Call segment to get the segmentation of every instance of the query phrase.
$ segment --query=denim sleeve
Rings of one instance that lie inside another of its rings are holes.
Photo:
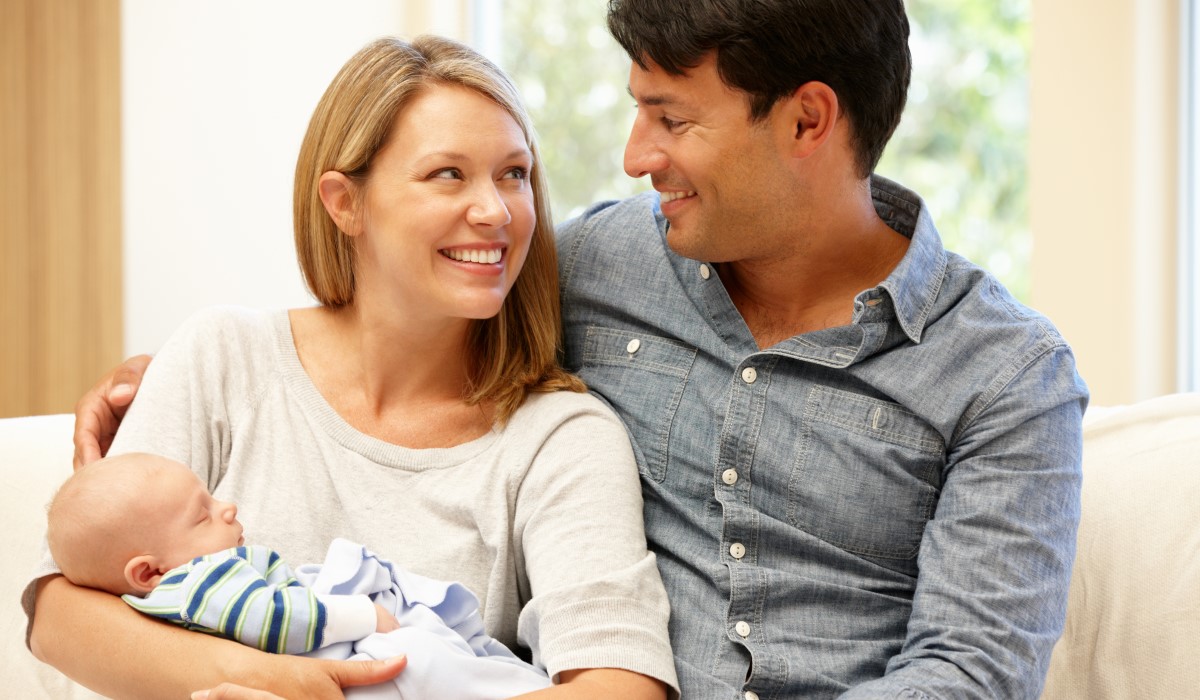
[[[1037,698],[1042,688],[1053,647],[1065,624],[1066,602],[1080,512],[1082,417],[1087,401],[1086,389],[1076,373],[1071,352],[1062,344],[1034,349],[1035,354],[1003,371],[965,416],[947,459],[943,491],[934,516],[924,533],[918,561],[919,575],[907,637],[900,653],[891,659],[882,678],[850,688],[841,698]]]

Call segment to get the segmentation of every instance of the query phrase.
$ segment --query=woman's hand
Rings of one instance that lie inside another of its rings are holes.
[[[212,689],[197,691],[191,694],[191,700],[286,700],[268,691],[258,690],[230,683],[223,683]]]
[[[73,466],[77,469],[101,458],[107,453],[121,421],[140,385],[142,378],[151,359],[150,355],[140,355],[128,359],[108,373],[80,398],[75,407],[74,455]]]
[[[389,681],[406,667],[407,660],[404,655],[383,660],[343,662],[331,662],[330,675],[341,688],[374,684]],[[260,690],[226,682],[211,689],[197,691],[191,694],[191,700],[287,700],[269,691]]]

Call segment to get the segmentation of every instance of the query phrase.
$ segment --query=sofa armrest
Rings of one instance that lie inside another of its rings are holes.
[[[1065,631],[1053,652],[1043,700],[1102,700],[1194,697],[1200,685],[1200,526],[1197,511],[1200,494],[1200,394],[1175,394],[1089,414],[1084,427],[1082,514]]]
[[[73,683],[54,669],[35,659],[25,644],[26,618],[20,604],[21,593],[40,558],[46,523],[46,506],[59,485],[71,473],[73,418],[70,414],[0,419],[0,523],[0,559],[3,563],[0,571],[0,696],[16,698],[76,699],[101,697]]]

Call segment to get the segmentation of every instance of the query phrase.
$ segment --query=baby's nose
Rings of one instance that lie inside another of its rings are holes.
[[[228,503],[224,513],[226,522],[231,523],[236,519],[237,512],[237,508],[236,504]]]

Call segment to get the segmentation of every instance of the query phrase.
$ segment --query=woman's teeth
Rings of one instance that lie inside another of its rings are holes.
[[[498,249],[482,250],[469,250],[458,249],[454,250],[440,250],[442,254],[451,259],[462,262],[468,262],[486,264],[494,264],[499,262],[502,257],[503,251]]]

